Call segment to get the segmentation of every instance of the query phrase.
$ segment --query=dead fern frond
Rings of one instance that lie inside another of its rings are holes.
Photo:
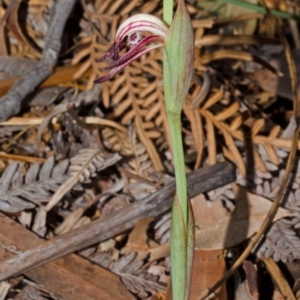
[[[105,168],[114,164],[121,159],[120,155],[116,154],[111,154],[105,153],[101,150],[95,149],[82,149],[76,156],[72,158],[70,162],[70,166],[68,172],[70,176],[68,180],[63,183],[55,193],[48,204],[47,203],[46,210],[48,211],[57,203],[62,199],[62,197],[78,183],[89,182],[91,177],[96,176],[96,173]]]
[[[101,150],[97,149],[81,149],[76,157],[71,158],[70,162],[70,166],[68,172],[72,178],[73,177],[76,176],[78,182],[82,182],[89,183],[91,178],[96,176],[96,173],[114,164],[121,159],[121,156],[117,154],[113,154],[105,153]]]
[[[253,251],[260,257],[263,256],[267,258],[272,257],[276,261],[281,261],[285,262],[300,258],[300,252],[299,247],[300,243],[299,232],[300,224],[299,209],[300,205],[299,178],[299,160],[295,168],[293,177],[295,178],[291,186],[286,192],[284,206],[294,212],[294,216],[291,218],[284,218],[277,221],[272,225],[266,235]],[[272,198],[276,195],[285,172],[284,170],[279,171],[275,169],[279,173],[279,177],[275,177],[270,174],[261,178],[256,187],[256,193],[267,197]],[[270,172],[274,172],[273,168]]]
[[[130,291],[136,294],[141,297],[146,297],[148,292],[154,294],[165,289],[165,287],[156,282],[157,278],[153,280],[155,278],[151,278],[150,274],[145,273],[141,267],[144,263],[141,261],[134,262],[137,253],[131,252],[133,253],[126,254],[117,261],[112,263],[110,267],[111,271],[115,273],[120,276],[123,283]]]
[[[109,127],[105,128],[101,131],[101,135],[103,142],[104,146],[111,151],[120,153],[121,155],[125,155],[129,154],[126,151],[126,146],[125,146],[128,136],[125,132],[120,131],[113,128],[107,128]]]
[[[105,141],[105,145],[110,149],[120,149],[120,153],[126,157],[126,159],[121,170],[122,173],[126,179],[128,192],[132,194],[134,198],[139,199],[143,198],[150,194],[153,190],[152,177],[158,175],[154,170],[154,168],[144,145],[138,141],[137,135],[134,127],[132,126],[128,130],[128,135],[122,134],[118,131],[106,128],[102,132]]]
[[[137,141],[137,136],[134,128],[130,126],[130,128],[127,147],[126,151],[129,155],[134,157],[128,162],[128,163],[134,174],[146,179],[149,179],[149,174],[154,170],[151,162],[147,153],[146,148],[145,146]]]
[[[184,112],[188,119],[190,123],[194,141],[195,150],[197,154],[196,160],[195,164],[194,169],[198,169],[201,163],[203,153],[204,145],[204,135],[202,122],[202,118],[197,111],[191,108],[190,104],[185,104],[183,108]],[[208,126],[212,124],[206,119],[206,125],[208,145],[209,160],[209,164],[214,164],[214,161],[216,161],[216,147],[215,143],[214,132],[210,130],[214,128]]]
[[[0,201],[0,210],[11,212],[16,212],[35,207],[33,203],[40,204],[38,203],[49,201],[52,195],[67,178],[68,176],[66,172],[68,165],[68,161],[66,160],[55,166],[54,156],[52,156],[42,165],[36,163],[31,165],[25,174],[24,164],[15,162],[10,164],[3,173],[0,180],[0,188],[1,192]]]
[[[277,262],[281,260],[282,262],[292,261],[300,258],[300,253],[299,249],[300,245],[300,240],[298,235],[296,231],[294,230],[292,221],[285,219],[281,219],[272,225],[266,236],[264,243],[260,246],[256,256],[260,257],[263,256],[267,258],[272,257]]]
[[[241,111],[240,103],[226,99],[227,105],[222,104],[224,97],[224,92],[218,91],[206,100],[200,108],[196,110],[196,115],[191,119],[191,108],[185,107],[184,111],[190,122],[194,144],[200,145],[199,140],[199,133],[204,135],[207,141],[207,146],[208,160],[209,164],[214,164],[217,160],[217,156],[221,148],[225,157],[236,164],[243,175],[246,175],[245,159],[240,150],[238,149],[237,144],[242,145],[252,154],[255,165],[261,172],[265,173],[269,170],[266,165],[267,161],[277,166],[281,161],[278,155],[278,149],[288,149],[291,143],[291,139],[280,137],[282,130],[280,126],[274,126],[270,132],[265,132],[265,119],[252,120],[248,116]],[[197,149],[198,153],[197,159],[199,162],[199,149]],[[262,157],[262,147],[263,149],[264,157]],[[217,138],[222,135],[222,139]],[[204,125],[201,120],[205,121]],[[251,148],[247,149],[251,144]],[[300,149],[300,142],[298,146]],[[249,131],[249,125],[251,128]]]

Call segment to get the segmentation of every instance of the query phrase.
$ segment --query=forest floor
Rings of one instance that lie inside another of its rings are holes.
[[[170,211],[175,190],[172,158],[163,92],[162,67],[162,48],[157,48],[133,62],[111,79],[101,84],[93,82],[107,73],[108,62],[95,62],[105,55],[113,43],[118,26],[131,15],[144,12],[162,18],[162,1],[118,0],[62,0],[2,0],[0,4],[0,280],[0,299],[72,299],[170,299]],[[194,76],[182,113],[182,127],[188,188],[196,223],[195,255],[190,300],[198,300],[226,274],[258,233],[262,236],[249,254],[234,270],[232,276],[210,295],[211,299],[230,300],[262,299],[267,300],[300,299],[300,219],[299,106],[300,86],[297,81],[300,70],[300,39],[298,22],[300,18],[300,1],[251,1],[250,7],[242,7],[242,1],[203,1],[189,0],[188,7],[194,28],[195,46]],[[268,222],[268,230],[261,229]],[[269,6],[262,14],[263,5]]]

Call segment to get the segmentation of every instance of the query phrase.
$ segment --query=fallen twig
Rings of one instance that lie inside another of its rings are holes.
[[[51,23],[48,34],[47,34],[42,58],[38,64],[31,70],[17,81],[15,83],[5,96],[0,99],[0,104],[1,108],[0,113],[0,120],[3,121],[14,115],[18,114],[21,108],[21,104],[24,98],[38,86],[43,81],[53,73],[56,65],[61,47],[61,37],[67,20],[76,0],[60,0],[55,5],[55,14]]]

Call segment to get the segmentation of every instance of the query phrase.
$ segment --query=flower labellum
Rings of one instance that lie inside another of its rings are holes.
[[[101,62],[112,58],[114,61],[111,65],[105,68],[105,70],[111,70],[110,72],[94,81],[96,83],[101,83],[110,79],[118,72],[134,60],[154,49],[163,45],[167,34],[168,28],[165,23],[156,17],[149,14],[138,14],[130,17],[121,24],[117,31],[114,44],[109,48],[107,53],[101,58],[95,61]],[[126,48],[130,50],[122,56],[118,56],[120,51]],[[140,34],[145,31],[152,34],[142,38]]]

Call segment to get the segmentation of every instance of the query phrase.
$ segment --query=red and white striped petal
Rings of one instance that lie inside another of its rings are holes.
[[[94,83],[101,83],[110,79],[118,72],[134,60],[154,49],[163,45],[167,34],[168,28],[163,21],[154,16],[147,14],[137,14],[129,18],[121,24],[117,31],[115,41],[108,51],[103,57],[96,60],[96,61],[101,62],[111,58],[115,61],[111,65],[105,68],[107,70],[111,70],[105,75],[95,80]],[[120,57],[118,52],[122,49],[133,46],[127,53]],[[152,33],[148,36],[140,39],[139,33],[145,31]],[[130,38],[136,34],[132,39]]]
[[[153,35],[157,35],[163,37],[161,38],[165,38],[168,30],[168,28],[163,21],[156,17],[152,15],[148,14],[138,14],[130,17],[123,22],[118,29],[116,35],[115,42],[119,44],[123,41],[126,36],[130,36],[132,34],[136,32],[140,32],[144,31],[152,33]]]

